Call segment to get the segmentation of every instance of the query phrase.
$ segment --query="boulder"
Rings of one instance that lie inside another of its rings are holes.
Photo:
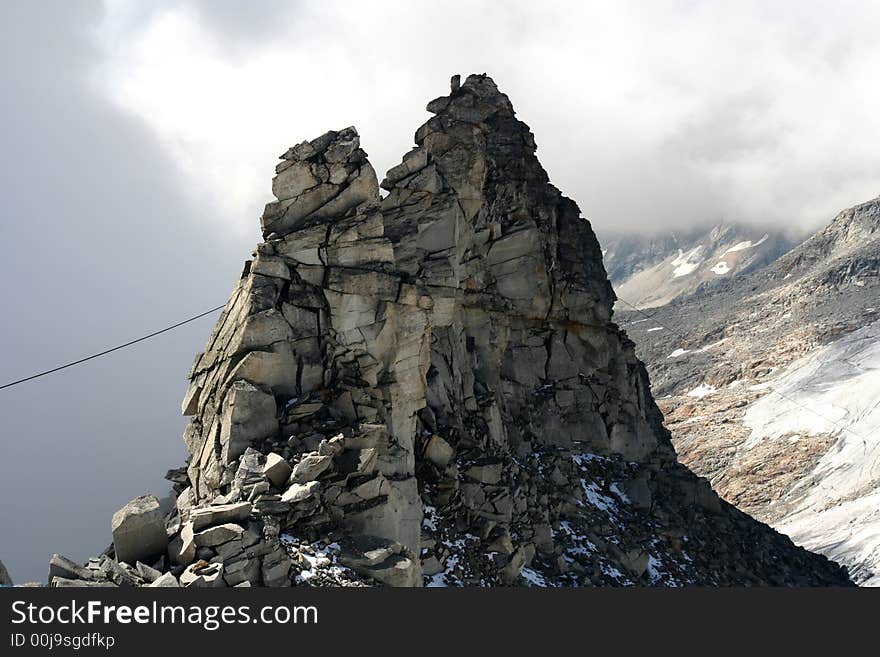
[[[343,452],[337,459],[337,468],[341,473],[348,474],[368,474],[374,470],[377,463],[378,451],[374,448],[367,448],[363,449],[350,449]]]
[[[6,568],[0,560],[0,586],[13,586],[13,582]]]
[[[278,454],[274,453],[269,453],[266,458],[266,463],[263,469],[263,473],[276,488],[282,488],[291,477],[292,469],[287,460]]]
[[[53,554],[50,559],[49,566],[49,575],[48,580],[50,585],[55,577],[60,577],[75,580],[91,580],[95,579],[93,571],[86,568],[59,554]]]
[[[196,546],[199,547],[214,547],[241,537],[244,532],[244,528],[234,523],[225,523],[225,524],[213,526],[196,533],[194,537]]]
[[[376,536],[361,535],[346,544],[340,556],[340,562],[351,567],[360,573],[388,586],[397,587],[412,587],[421,586],[421,564],[414,560],[406,547],[399,543]]]
[[[162,572],[139,561],[135,565],[136,570],[144,580],[146,583],[152,583],[162,576]]]
[[[305,455],[293,468],[290,477],[290,483],[295,484],[302,484],[312,481],[316,479],[329,468],[333,461],[332,457],[318,454],[319,453],[313,453]]]
[[[180,584],[176,577],[170,572],[166,572],[148,584],[148,587],[157,588],[179,588]]]
[[[165,553],[168,544],[163,513],[158,500],[154,495],[144,495],[133,500],[117,511],[112,517],[111,528],[115,552],[117,561],[133,564],[140,560],[146,561]]]
[[[490,464],[475,465],[465,470],[464,474],[469,478],[484,484],[494,485],[500,483],[503,465],[500,463],[488,463]]]
[[[650,556],[648,553],[638,549],[634,549],[623,553],[619,560],[620,563],[623,567],[632,572],[635,577],[641,577],[647,569],[650,562]]]
[[[226,584],[223,578],[223,564],[219,563],[210,563],[200,560],[187,567],[180,576],[180,583],[183,587],[210,588],[225,587]]]
[[[312,481],[305,484],[291,484],[281,496],[281,501],[287,503],[293,504],[304,501],[312,497],[320,488],[320,483],[316,481]]]
[[[649,510],[652,505],[652,494],[649,486],[646,480],[641,477],[630,479],[623,482],[621,489],[627,499],[636,509],[645,510]]]
[[[206,527],[213,525],[231,522],[240,522],[245,520],[250,514],[252,510],[252,504],[249,502],[237,502],[234,503],[215,505],[196,508],[191,510],[190,515],[190,519],[193,531],[199,531]]]
[[[432,435],[427,442],[424,453],[424,458],[433,463],[440,468],[445,468],[451,461],[454,456],[454,449],[448,442],[438,435]]]

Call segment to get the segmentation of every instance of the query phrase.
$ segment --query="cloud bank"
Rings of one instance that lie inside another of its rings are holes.
[[[215,201],[216,218],[234,230],[251,230],[267,194],[274,158],[292,143],[355,123],[378,172],[392,167],[411,144],[413,131],[426,117],[425,102],[445,92],[450,73],[489,72],[537,135],[540,156],[553,181],[575,200],[597,227],[651,231],[728,221],[816,228],[842,208],[880,194],[880,161],[872,140],[880,128],[880,88],[873,82],[880,63],[880,5],[872,2],[541,2],[419,2],[397,3],[305,2],[164,2],[148,5],[122,0],[108,2],[106,16],[94,32],[104,55],[92,78],[106,98],[147,123],[184,174],[189,192]]]

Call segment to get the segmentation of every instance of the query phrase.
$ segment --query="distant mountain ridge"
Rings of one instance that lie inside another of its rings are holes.
[[[708,228],[702,228],[653,237],[636,235],[610,235],[602,241],[604,262],[610,279],[619,298],[638,308],[648,308],[660,306],[686,294],[692,293],[704,285],[713,285],[720,281],[749,272],[773,262],[797,243],[780,230],[770,230],[737,224],[724,224]]]

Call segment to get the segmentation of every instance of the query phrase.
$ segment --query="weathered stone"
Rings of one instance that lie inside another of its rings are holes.
[[[343,473],[348,474],[366,474],[371,472],[375,469],[378,453],[375,448],[366,448],[364,449],[357,449],[347,450],[340,455],[337,459],[338,470]]]
[[[207,528],[195,534],[195,543],[197,547],[214,547],[233,540],[240,537],[245,529],[239,525],[232,523],[226,523]]]
[[[192,520],[183,524],[179,533],[169,543],[167,552],[170,560],[176,564],[185,566],[190,564],[195,558],[197,549],[194,536],[194,525]]]
[[[224,562],[224,580],[228,586],[239,586],[243,583],[257,585],[261,584],[261,563],[259,558],[244,555]]]
[[[502,467],[502,463],[488,463],[490,464],[475,465],[468,468],[464,473],[467,477],[485,484],[495,485],[499,483],[501,479]]]
[[[197,561],[186,568],[180,576],[179,581],[180,585],[184,587],[209,588],[225,587],[226,584],[223,578],[223,564],[217,563],[208,563],[205,561]]]
[[[108,588],[117,587],[118,585],[113,582],[104,580],[99,580],[89,581],[77,579],[70,579],[58,576],[52,579],[51,586],[57,588]]]
[[[82,566],[59,554],[53,554],[49,563],[49,575],[48,580],[50,585],[55,577],[61,577],[73,580],[91,580],[95,579],[93,571]]]
[[[636,549],[623,554],[620,560],[621,565],[633,573],[637,577],[641,577],[643,573],[647,570],[650,560],[650,554]]]
[[[270,587],[287,587],[292,585],[289,576],[291,565],[291,561],[289,557],[280,546],[276,546],[274,550],[263,557],[261,565],[261,574],[264,585]]]
[[[333,460],[330,456],[326,456],[315,453],[304,456],[293,468],[290,477],[290,482],[296,484],[301,484],[315,480],[331,466]]]
[[[133,564],[140,560],[148,560],[164,553],[168,544],[163,514],[157,498],[152,495],[146,495],[134,499],[113,515],[111,527],[116,557],[117,560]]]
[[[422,559],[422,571],[423,575],[430,577],[443,571],[443,567],[435,555],[432,554],[428,557]]]
[[[318,453],[323,456],[335,457],[342,453],[345,447],[345,441],[341,434],[328,440],[322,440],[318,448]]]
[[[166,572],[148,584],[149,587],[156,588],[179,588],[180,584],[176,577],[171,572]]]
[[[220,434],[221,457],[224,463],[228,463],[242,455],[246,449],[258,440],[276,432],[279,426],[275,417],[276,407],[274,398],[246,381],[239,380],[234,382],[226,396]]]
[[[128,587],[139,585],[142,580],[140,576],[132,566],[124,562],[119,562],[110,558],[103,554],[95,571],[97,579],[111,580],[115,585]]]
[[[136,570],[145,581],[149,583],[153,582],[157,579],[162,576],[162,572],[139,561],[135,565]]]
[[[411,559],[403,545],[374,536],[362,536],[346,546],[339,560],[363,574],[389,586],[398,587],[406,587],[421,586],[421,566]]]
[[[450,444],[438,435],[432,435],[427,442],[424,454],[424,458],[441,468],[445,468],[450,462],[454,456],[454,450]]]
[[[276,488],[280,488],[284,486],[290,478],[292,473],[292,469],[287,460],[275,453],[267,454],[266,463],[263,470],[264,474]]]
[[[621,489],[629,502],[637,509],[646,510],[650,509],[652,505],[652,494],[647,482],[644,478],[639,477],[623,482]]]
[[[247,353],[229,375],[229,380],[244,380],[252,384],[271,390],[274,395],[283,396],[293,396],[297,394],[297,374],[298,368],[297,361],[290,344],[282,343],[273,344],[271,351],[258,350]],[[268,401],[261,401],[268,406]],[[266,429],[270,431],[274,428],[270,427]]]
[[[0,561],[0,586],[12,586],[13,582],[5,566]]]
[[[320,488],[320,483],[316,481],[312,481],[304,484],[295,483],[290,485],[281,496],[281,501],[285,503],[295,504],[313,497]]]
[[[193,531],[199,531],[209,526],[219,524],[231,522],[239,522],[245,520],[250,515],[252,508],[251,502],[237,502],[227,504],[213,505],[204,507],[200,507],[191,511],[190,516]]]

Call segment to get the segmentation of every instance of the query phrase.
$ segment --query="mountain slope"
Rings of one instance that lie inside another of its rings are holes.
[[[703,229],[651,238],[636,235],[612,236],[602,241],[604,261],[611,281],[618,296],[627,302],[623,307],[649,308],[662,305],[677,297],[691,293],[702,287],[749,272],[769,264],[793,246],[792,241],[779,231],[757,229],[739,225],[720,225],[707,230]]]
[[[860,583],[877,584],[880,571],[880,531],[876,504],[880,483],[877,459],[876,407],[880,402],[877,361],[880,242],[880,198],[843,210],[830,224],[768,267],[645,313],[623,313],[618,316],[639,346],[637,351],[646,362],[680,458],[701,475],[707,476],[725,499],[792,536],[800,544],[815,548],[849,565]]]

